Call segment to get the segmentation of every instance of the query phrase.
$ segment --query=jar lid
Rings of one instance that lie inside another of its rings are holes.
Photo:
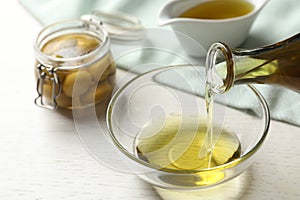
[[[96,10],[89,14],[83,15],[80,19],[85,20],[96,22],[101,24],[112,40],[125,41],[135,41],[142,40],[145,36],[145,31],[140,21],[137,17],[123,13],[119,12],[110,12],[110,13],[97,10]]]

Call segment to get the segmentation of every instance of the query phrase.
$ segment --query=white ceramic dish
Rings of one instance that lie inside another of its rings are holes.
[[[226,43],[232,47],[236,47],[240,45],[246,38],[248,34],[250,28],[258,14],[261,10],[266,4],[270,0],[246,0],[254,5],[254,9],[249,13],[245,15],[238,17],[226,19],[214,20],[187,18],[179,18],[178,16],[188,9],[193,7],[201,3],[209,1],[210,0],[176,0],[169,2],[162,7],[159,13],[158,20],[158,25],[171,25],[174,31],[178,31],[185,34],[193,39],[201,45],[204,49],[196,49],[191,46],[190,43],[181,42],[183,47],[189,55],[196,56],[205,56],[209,47],[212,43],[220,41]]]

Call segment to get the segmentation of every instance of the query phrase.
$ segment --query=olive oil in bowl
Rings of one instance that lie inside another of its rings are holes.
[[[220,181],[224,178],[224,172],[210,171],[211,168],[223,165],[240,157],[241,153],[241,144],[235,133],[224,129],[214,128],[222,132],[219,134],[214,134],[213,137],[219,137],[217,138],[213,138],[214,144],[211,149],[207,144],[208,140],[207,127],[202,123],[198,123],[199,119],[195,117],[183,122],[182,123],[180,115],[172,115],[167,118],[162,127],[160,127],[161,122],[153,123],[142,130],[136,140],[136,153],[139,158],[159,168],[164,171],[173,170],[184,171],[188,172],[197,171],[204,169],[208,171],[193,173],[186,176],[163,177],[165,182],[175,185],[186,185],[190,186],[209,185],[214,184]],[[202,151],[206,152],[204,155]]]

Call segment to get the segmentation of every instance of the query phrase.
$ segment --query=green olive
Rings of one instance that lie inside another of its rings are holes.
[[[75,96],[80,96],[86,92],[90,87],[93,83],[93,81],[91,75],[86,71],[77,71],[79,72],[75,72],[71,73],[65,77],[62,88],[66,96],[71,97],[73,96],[73,92]],[[75,82],[76,81],[76,89],[77,90],[73,91]]]

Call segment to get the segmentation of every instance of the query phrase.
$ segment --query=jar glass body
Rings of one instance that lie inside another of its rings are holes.
[[[35,100],[35,103],[40,106],[54,109],[58,107],[63,108],[73,109],[86,107],[101,102],[107,102],[111,97],[115,82],[116,67],[110,52],[110,44],[108,35],[103,29],[100,23],[96,23],[91,21],[79,20],[72,20],[59,22],[48,26],[40,32],[34,44],[35,55],[36,59],[35,66],[35,75],[37,82],[37,88],[38,96]]]

